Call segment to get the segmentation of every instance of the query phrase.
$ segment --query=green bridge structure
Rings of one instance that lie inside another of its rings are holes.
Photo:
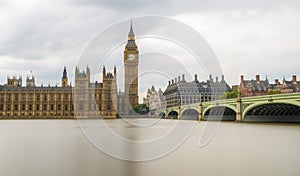
[[[228,99],[185,105],[174,107],[167,108],[165,111],[161,111],[159,114],[160,117],[175,119],[192,120],[219,120],[226,121],[249,122],[300,122],[300,93],[289,93],[287,94],[281,94],[260,96],[246,97],[240,97],[233,99]]]

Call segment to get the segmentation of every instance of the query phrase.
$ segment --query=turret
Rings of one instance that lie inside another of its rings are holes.
[[[35,85],[35,79],[33,75],[32,76],[32,72],[31,71],[29,75],[27,75],[26,82],[26,86],[29,87],[34,87]]]
[[[114,77],[116,78],[117,73],[116,66],[114,66]]]
[[[87,65],[86,70],[86,74],[89,81],[90,81],[90,69]]]
[[[75,76],[76,78],[79,72],[79,69],[76,65],[75,72]]]
[[[12,77],[7,77],[7,85],[12,86],[16,86],[21,87],[22,85],[22,77],[21,76],[17,77],[18,76],[14,76]]]
[[[63,71],[62,82],[61,80],[62,84],[62,87],[67,87],[68,85],[68,79],[67,75],[66,66],[65,66]],[[76,66],[76,70],[77,72],[77,68]]]
[[[65,65],[63,72],[63,77],[61,78],[67,78],[67,74],[66,67]]]
[[[106,69],[104,65],[103,67],[103,80],[105,78],[106,74]]]

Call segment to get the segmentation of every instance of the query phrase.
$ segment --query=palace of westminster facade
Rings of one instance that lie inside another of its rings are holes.
[[[7,119],[24,118],[28,119],[55,118],[85,118],[89,117],[96,118],[115,118],[119,115],[128,115],[135,112],[132,109],[138,105],[138,75],[139,51],[135,41],[135,36],[131,24],[128,36],[128,40],[124,50],[124,92],[117,91],[117,71],[115,66],[112,72],[107,72],[104,65],[102,75],[102,82],[97,81],[93,82],[90,81],[91,75],[88,65],[84,71],[77,67],[75,69],[75,87],[68,83],[68,79],[66,67],[64,67],[63,73],[61,81],[61,86],[36,86],[34,76],[27,76],[26,81],[26,86],[22,86],[22,80],[21,76],[8,77],[6,84],[0,86],[0,119]],[[169,107],[177,106],[181,104],[198,103],[202,97],[202,102],[203,101],[210,101],[214,99],[224,92],[231,91],[223,76],[222,80],[214,82],[211,77],[207,82],[199,82],[196,74],[193,82],[186,82],[183,74],[182,79],[179,78],[171,81],[163,93],[159,91],[159,101],[151,99],[151,94],[147,95],[148,97],[144,100],[150,109],[149,105],[155,104],[155,110],[158,106]],[[202,96],[199,100],[200,92]],[[162,96],[166,99],[161,100]]]
[[[93,83],[90,82],[90,70],[88,66],[85,70],[80,70],[77,66],[75,69],[75,87],[68,83],[68,79],[66,67],[64,67],[63,74],[61,81],[61,86],[36,86],[34,76],[27,76],[26,81],[26,86],[22,86],[22,77],[8,77],[6,84],[0,86],[0,118],[4,119],[25,118],[39,119],[42,118],[72,118],[91,117],[116,118],[118,114],[128,114],[131,108],[138,105],[138,73],[139,51],[135,41],[135,36],[131,25],[127,43],[124,52],[124,92],[117,92],[117,86],[116,79],[117,71],[115,66],[113,72],[106,72],[106,67],[103,67],[103,78],[102,83],[97,82]]]

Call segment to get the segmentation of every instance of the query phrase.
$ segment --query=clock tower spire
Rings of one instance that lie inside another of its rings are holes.
[[[128,114],[129,110],[138,105],[138,71],[139,55],[139,51],[135,41],[135,35],[133,31],[132,19],[131,21],[130,28],[128,36],[128,40],[124,50],[124,83],[125,103],[125,108]]]
[[[130,30],[128,36],[128,40],[135,40],[135,37],[132,26],[132,19],[131,21]]]

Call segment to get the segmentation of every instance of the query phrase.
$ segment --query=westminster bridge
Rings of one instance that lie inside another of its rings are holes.
[[[164,112],[160,112],[160,116],[166,118],[176,119],[195,120],[218,120],[229,121],[252,122],[300,122],[300,93],[291,93],[287,94],[281,94],[260,96],[246,97],[240,97],[233,99],[218,100],[214,101],[192,104],[175,107],[167,108]]]

